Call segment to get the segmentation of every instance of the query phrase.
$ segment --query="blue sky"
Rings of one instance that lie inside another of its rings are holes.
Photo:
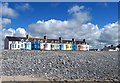
[[[18,9],[15,10],[18,12],[19,12],[19,16],[15,19],[11,20],[13,21],[11,25],[7,26],[10,27],[16,28],[19,27],[23,27],[27,28],[29,23],[30,24],[36,22],[38,20],[47,20],[51,19],[64,20],[71,18],[71,15],[66,11],[69,9],[73,6],[76,5],[80,6],[82,5],[86,7],[85,11],[89,11],[92,18],[93,19],[89,22],[91,22],[98,25],[101,28],[105,25],[109,23],[110,23],[114,22],[118,20],[118,6],[116,2],[112,3],[114,2],[89,2],[91,3],[83,2],[85,3],[81,2],[77,2],[79,3],[75,2],[74,3],[72,2],[64,2],[66,3],[62,2],[61,3],[51,2],[45,3],[43,2],[33,2],[29,3],[29,4],[31,8],[30,9],[25,11],[21,11]],[[10,4],[9,2],[9,7],[13,8],[14,10],[16,7],[16,5],[21,5],[26,3],[18,2],[19,3],[14,2],[11,2]]]
[[[2,13],[0,10],[0,14],[2,14],[2,25],[4,26],[0,26],[0,29],[2,29],[2,34],[4,37],[2,38],[5,38],[5,36],[26,36],[26,34],[28,34],[33,37],[42,37],[45,35],[49,37],[47,38],[57,38],[60,36],[64,38],[65,39],[70,39],[73,37],[78,40],[86,39],[86,40],[90,45],[91,47],[95,48],[99,48],[104,46],[105,45],[109,45],[114,44],[112,45],[117,45],[120,38],[118,38],[118,3],[116,2],[9,2],[7,3],[2,3],[2,7],[0,7],[1,10],[2,8]]]

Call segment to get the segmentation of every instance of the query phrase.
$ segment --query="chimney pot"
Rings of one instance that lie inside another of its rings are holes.
[[[72,38],[72,42],[74,43],[75,42],[75,38]]]
[[[47,40],[47,36],[44,36],[44,40]]]
[[[83,41],[84,42],[86,42],[84,38]]]
[[[29,35],[26,35],[27,40],[29,37]]]
[[[59,41],[61,44],[62,41],[62,37],[59,37]]]

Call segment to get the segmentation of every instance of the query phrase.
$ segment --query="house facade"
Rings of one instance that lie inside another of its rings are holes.
[[[14,37],[8,36],[5,38],[4,45],[4,49],[17,50],[66,50],[64,51],[71,50],[81,50],[86,51],[84,50],[89,50],[89,46],[86,42],[85,40],[81,41],[75,41],[74,37],[72,40],[62,40],[62,39],[60,36],[59,39],[48,39],[47,36],[45,36],[42,38],[32,38],[27,35],[26,37]]]

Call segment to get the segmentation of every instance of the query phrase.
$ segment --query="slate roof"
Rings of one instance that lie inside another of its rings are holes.
[[[6,38],[10,41],[21,41],[21,39],[27,40],[26,39],[28,38],[24,37],[18,37],[6,36]],[[46,41],[42,38],[29,38],[28,40],[32,42],[33,41],[43,40],[43,42]],[[60,40],[58,39],[47,39],[47,42],[50,43],[53,41],[53,42],[58,41]],[[63,44],[64,43],[68,42],[69,43],[73,41],[71,40],[62,40]],[[76,41],[75,40],[76,44],[83,43],[85,42],[81,41]]]
[[[10,41],[21,41],[21,39],[27,39],[24,37],[16,37],[6,36],[6,38]]]

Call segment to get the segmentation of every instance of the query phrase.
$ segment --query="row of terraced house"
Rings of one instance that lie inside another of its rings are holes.
[[[60,37],[57,39],[48,39],[47,36],[45,36],[42,38],[33,38],[28,36],[30,35],[26,35],[26,37],[20,37],[6,36],[5,40],[4,41],[4,49],[17,50],[80,50],[87,51],[89,50],[89,46],[86,42],[84,38],[82,41],[77,41],[73,38],[70,40],[62,40],[62,38]]]

